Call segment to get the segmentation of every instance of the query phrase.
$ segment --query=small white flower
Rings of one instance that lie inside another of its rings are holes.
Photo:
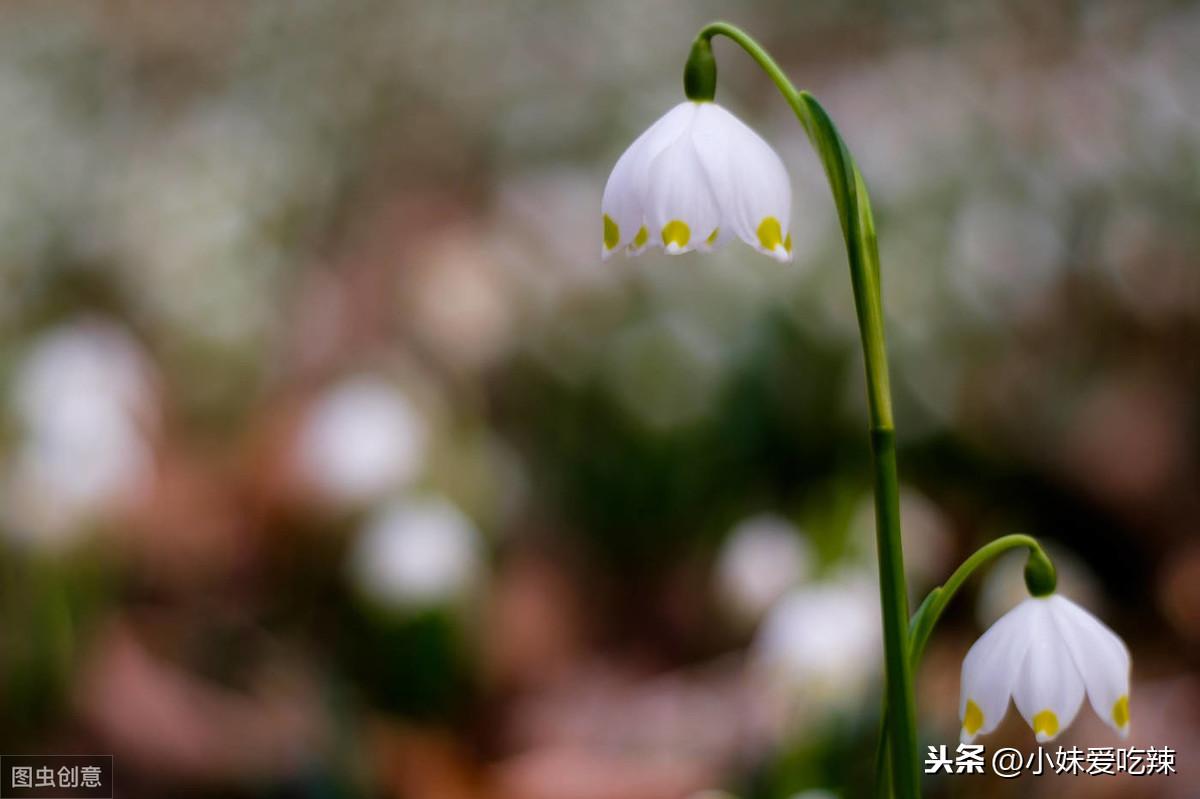
[[[425,421],[407,397],[385,379],[362,375],[345,379],[328,390],[315,402],[300,436],[298,454],[301,468],[318,489],[335,499],[352,502],[369,501],[412,482],[424,466],[428,435]]]
[[[604,242],[601,255],[606,259],[622,247],[634,255],[654,245],[673,255],[694,250],[711,251],[735,235],[760,251],[782,261],[791,260],[790,214],[791,190],[784,164],[772,148],[750,128],[716,103],[685,101],[669,111],[629,146],[617,162],[609,178],[602,200]]]
[[[1006,713],[1010,696],[1040,742],[1051,741],[1074,720],[1086,693],[1096,713],[1124,738],[1129,732],[1130,653],[1120,638],[1091,614],[1064,597],[1053,595],[1041,598],[1029,598],[1000,618],[971,648],[963,662],[960,703],[963,742],[993,731]]]
[[[122,504],[153,476],[152,451],[147,437],[156,423],[153,371],[143,350],[124,328],[97,317],[69,322],[39,337],[13,376],[11,404],[20,432],[1,490],[0,514],[7,534],[43,545],[65,544],[89,522]]]
[[[828,581],[805,584],[787,593],[766,616],[758,632],[753,646],[755,662],[773,705],[791,713],[793,718],[812,721],[861,701],[861,697],[876,676],[882,646],[877,587],[869,578],[853,572],[836,575]]]
[[[717,589],[740,619],[757,621],[790,590],[796,587],[810,575],[816,558],[811,546],[798,528],[785,518],[771,514],[761,514],[742,520],[730,533],[719,553],[716,564]]]
[[[364,595],[383,606],[396,609],[417,609],[451,603],[470,594],[481,577],[483,568],[482,538],[477,528],[456,506],[439,498],[396,500],[382,508],[370,518],[350,554],[349,567],[352,578]]]

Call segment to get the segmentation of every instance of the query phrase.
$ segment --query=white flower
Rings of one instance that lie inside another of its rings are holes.
[[[757,621],[790,590],[806,579],[812,571],[815,556],[808,541],[794,525],[786,519],[772,514],[761,514],[743,520],[733,529],[720,551],[716,565],[716,574],[719,592],[741,619]]]
[[[14,374],[11,401],[20,432],[3,489],[2,510],[7,533],[46,545],[65,543],[80,527],[132,497],[152,476],[152,452],[146,435],[155,427],[153,378],[149,362],[138,343],[122,328],[106,320],[89,318],[64,324],[39,337]]]
[[[882,647],[877,589],[872,580],[858,573],[842,573],[825,582],[807,584],[792,590],[774,607],[763,621],[754,643],[754,659],[774,706],[790,711],[796,719],[811,721],[858,702],[875,677]]]
[[[646,131],[619,158],[609,178],[602,200],[604,242],[601,250],[605,260],[622,247],[634,255],[653,245],[673,255],[693,250],[711,251],[734,235],[760,251],[784,262],[791,259],[790,215],[791,191],[787,174],[779,156],[759,135],[715,102],[685,101],[669,111]]]
[[[338,500],[354,502],[368,501],[411,482],[424,466],[427,437],[426,422],[404,395],[386,380],[368,376],[350,377],[331,388],[316,401],[300,437],[298,454],[301,468],[320,490]]]
[[[963,663],[960,703],[963,742],[970,742],[979,734],[991,733],[1003,718],[1011,697],[1040,742],[1051,741],[1074,720],[1086,693],[1096,713],[1124,738],[1129,730],[1130,653],[1119,637],[1092,615],[1063,596],[1055,595],[1041,598],[1028,598],[1000,619],[971,647]]]
[[[393,502],[374,515],[356,542],[349,561],[351,576],[365,596],[389,608],[415,609],[447,603],[466,596],[476,587],[483,569],[481,536],[474,524],[457,507],[442,499],[431,498]]]

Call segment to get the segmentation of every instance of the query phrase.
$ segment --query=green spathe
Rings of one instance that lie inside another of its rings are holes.
[[[716,64],[709,39],[701,35],[694,43],[684,69],[684,82],[685,94],[688,99],[697,102],[713,101],[715,95],[716,83]]]

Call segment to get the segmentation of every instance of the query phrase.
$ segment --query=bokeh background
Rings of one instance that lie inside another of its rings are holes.
[[[906,545],[914,602],[989,537],[1022,530],[1043,538],[1060,565],[1062,590],[1104,617],[1134,650],[1133,745],[1175,748],[1178,774],[1168,777],[930,777],[930,797],[1170,797],[1200,796],[1200,362],[1200,6],[1187,2],[716,2],[94,0],[0,5],[0,749],[6,753],[114,753],[121,797],[408,797],[416,799],[677,799],[708,790],[754,799],[868,796],[879,704],[879,643],[861,367],[843,250],[818,162],[771,84],[728,42],[718,42],[719,98],[776,145],[793,175],[795,264],[780,265],[736,244],[714,255],[600,260],[600,191],[620,150],[681,96],[681,68],[696,29],[717,16],[742,24],[827,106],[859,160],[876,202],[898,420]],[[983,628],[1021,598],[1020,555],[970,584],[935,636],[919,678],[924,743],[955,745],[960,659]],[[1061,742],[1085,747],[1121,745],[1086,707]],[[1014,712],[986,744],[1033,748],[1032,736]]]

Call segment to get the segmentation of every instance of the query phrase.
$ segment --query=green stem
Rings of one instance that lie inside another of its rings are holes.
[[[902,799],[920,797],[920,777],[915,718],[915,704],[907,647],[908,605],[901,544],[895,440],[882,309],[878,252],[873,218],[866,186],[846,145],[825,110],[806,91],[798,91],[766,51],[747,34],[729,23],[717,22],[702,28],[693,51],[697,56],[688,63],[702,65],[701,57],[714,36],[724,35],[742,47],[771,78],[795,114],[821,160],[834,197],[845,242],[866,370],[872,455],[886,678],[886,696],[890,712],[888,727],[895,794]]]
[[[943,612],[960,588],[975,571],[992,559],[1012,549],[1025,548],[1029,550],[1029,559],[1026,569],[1026,583],[1033,595],[1046,595],[1054,590],[1054,570],[1052,565],[1038,541],[1031,536],[1014,533],[992,541],[980,548],[958,567],[943,585],[933,590],[913,619],[909,637],[909,654],[911,667],[914,673],[921,659],[930,634]]]

